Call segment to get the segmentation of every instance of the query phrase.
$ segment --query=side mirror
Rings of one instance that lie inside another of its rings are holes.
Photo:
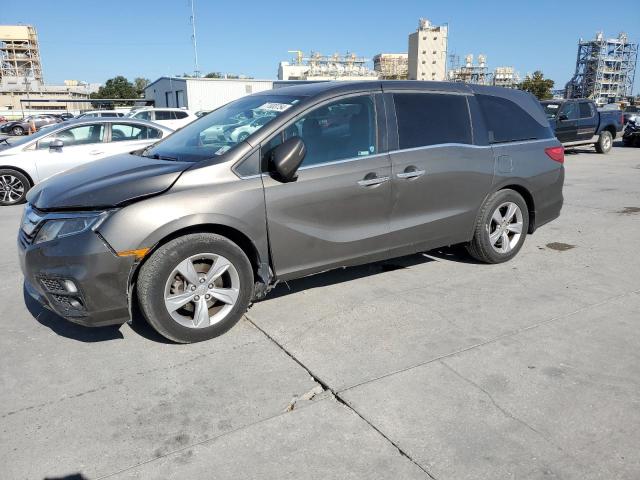
[[[304,143],[300,137],[293,137],[274,148],[271,157],[272,164],[280,180],[287,182],[297,179],[296,173],[302,162],[306,154],[306,148]]]
[[[560,114],[558,117],[559,121],[564,121],[568,120],[568,116],[565,114]]]
[[[49,148],[50,151],[61,151],[64,145],[64,142],[60,139],[55,139],[50,143]]]

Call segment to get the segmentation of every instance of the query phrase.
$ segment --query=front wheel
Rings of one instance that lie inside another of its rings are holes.
[[[203,341],[223,334],[238,322],[247,309],[253,294],[254,279],[251,264],[242,250],[227,238],[212,233],[196,233],[177,238],[163,245],[142,265],[137,285],[138,298],[143,314],[151,326],[163,336],[175,342],[188,343]]]
[[[0,169],[0,206],[6,206],[24,203],[27,193],[31,187],[31,184],[26,176],[18,171],[7,169]]]
[[[20,136],[24,135],[25,130],[23,127],[19,126],[15,126],[11,129],[11,133],[16,136]]]
[[[473,239],[467,247],[469,254],[477,260],[492,264],[501,263],[509,260],[515,256],[523,245],[529,225],[529,218],[527,205],[522,196],[513,190],[505,189],[492,194],[484,203],[477,218]]]
[[[606,131],[602,131],[597,142],[595,145],[596,151],[599,153],[606,154],[611,150],[613,142],[613,138],[610,132]]]

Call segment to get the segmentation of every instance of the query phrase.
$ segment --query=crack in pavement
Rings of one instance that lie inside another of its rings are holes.
[[[340,393],[401,373],[447,358],[494,343],[503,339],[514,337],[520,334],[577,314],[598,307],[627,296],[640,294],[640,289],[638,289],[609,297],[603,300],[590,305],[583,306],[571,312],[564,314],[524,327],[504,333],[489,339],[434,358],[380,375],[374,378],[363,381],[341,389]]]
[[[583,464],[580,460],[570,453],[563,449],[563,448],[534,427],[522,419],[518,417],[505,408],[498,404],[490,392],[477,383],[463,375],[448,364],[440,359],[438,362],[462,380],[479,390],[489,399],[496,409],[500,411],[504,416],[519,423],[536,434],[546,442],[561,452],[567,457],[575,461],[579,465],[586,469],[590,469],[588,466]]]
[[[384,433],[336,392],[336,390],[331,387],[316,375],[294,355],[278,342],[264,330],[260,327],[245,313],[246,320],[252,325],[284,353],[309,374],[312,379],[322,387],[324,391],[328,391],[338,402],[346,407],[361,419],[371,428],[376,432],[386,441],[396,449],[400,455],[406,458],[427,475],[430,480],[437,480],[436,477],[427,470],[419,463],[415,460],[395,442]]]

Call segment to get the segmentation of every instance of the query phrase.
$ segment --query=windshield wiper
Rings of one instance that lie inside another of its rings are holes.
[[[148,155],[141,155],[147,158],[150,158],[158,160],[177,161],[178,161],[178,158],[164,155],[161,155],[156,153],[156,154],[151,155],[147,156]]]
[[[11,145],[9,141],[8,142],[8,138],[5,137],[5,138],[0,139],[0,142],[4,142],[8,145]]]

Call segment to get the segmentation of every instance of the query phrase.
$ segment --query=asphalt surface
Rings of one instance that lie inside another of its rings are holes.
[[[366,266],[331,272],[282,285],[266,300],[253,306],[245,319],[223,337],[204,343],[184,346],[164,342],[143,325],[88,329],[68,324],[25,299],[14,245],[21,207],[0,208],[0,265],[4,279],[0,286],[0,466],[2,479],[82,478],[91,479],[215,478],[430,479],[640,479],[640,258],[640,149],[616,148],[607,156],[585,149],[566,157],[565,205],[560,218],[529,237],[516,260],[497,266],[478,265],[453,248]]]

